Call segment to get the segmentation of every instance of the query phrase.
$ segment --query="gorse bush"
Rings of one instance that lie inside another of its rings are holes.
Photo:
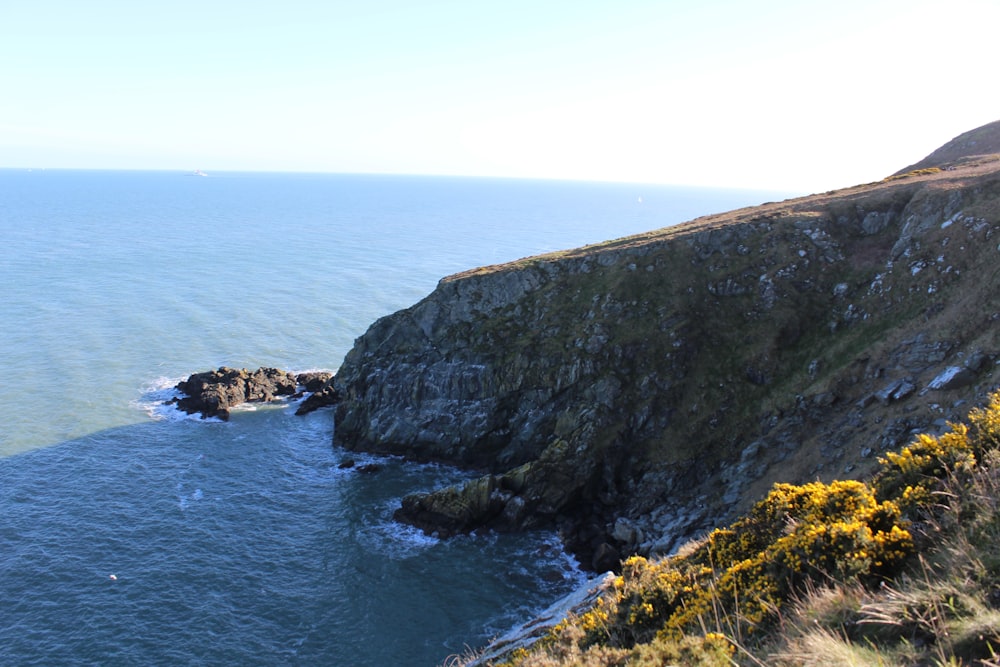
[[[636,556],[624,561],[621,574],[589,611],[564,620],[532,649],[510,658],[508,664],[541,665],[739,664],[742,656],[750,664],[766,664],[751,654],[753,648],[775,643],[775,634],[781,632],[785,607],[798,605],[805,594],[842,585],[877,596],[889,591],[916,554],[912,520],[930,525],[946,513],[974,512],[976,521],[954,518],[951,529],[963,531],[963,545],[973,540],[991,551],[1000,535],[1000,519],[978,499],[974,511],[953,509],[958,496],[984,497],[978,478],[1000,461],[1000,394],[993,394],[986,406],[970,412],[967,425],[952,423],[950,432],[940,436],[920,435],[910,445],[879,460],[880,468],[871,484],[855,481],[816,482],[800,485],[778,484],[739,521],[714,531],[680,555],[657,561]],[[976,563],[978,580],[989,581],[1000,572],[1000,561],[967,556],[963,562]],[[836,640],[845,629],[819,629],[817,637]],[[874,645],[865,645],[851,654],[882,656]],[[989,590],[1000,601],[1000,585],[993,581]],[[945,661],[945,652],[940,652],[940,664],[965,664]],[[991,656],[985,647],[978,654]],[[992,631],[982,636],[999,637]]]
[[[829,484],[816,482],[800,486],[779,483],[747,516],[726,529],[713,531],[708,540],[708,556],[722,569],[717,584],[717,592],[723,605],[737,605],[745,622],[753,626],[766,620],[792,592],[808,580],[845,579],[856,576],[868,579],[892,575],[912,550],[913,541],[898,507],[893,501],[877,501],[871,487],[857,481],[836,481]]]
[[[972,473],[976,465],[976,457],[968,437],[968,428],[963,424],[953,424],[951,432],[942,436],[918,435],[915,442],[896,453],[889,453],[879,460],[881,469],[874,482],[878,496],[894,498],[907,510],[912,511],[929,503],[935,491],[939,489],[948,475]]]
[[[893,499],[904,510],[911,513],[932,504],[933,496],[951,479],[965,481],[975,472],[987,453],[1000,449],[1000,392],[990,395],[986,407],[973,409],[968,416],[968,424],[949,424],[951,431],[939,436],[920,434],[913,443],[896,453],[891,452],[879,460],[881,468],[874,478],[877,497]]]
[[[790,595],[807,580],[835,578],[840,580],[856,576],[871,578],[892,575],[913,549],[913,541],[897,506],[890,501],[877,501],[871,488],[861,482],[839,481],[831,484],[813,483],[800,486],[779,484],[743,518],[727,528],[714,530],[698,548],[686,555],[656,562],[637,556],[624,561],[622,574],[614,582],[612,594],[601,599],[593,609],[576,620],[585,631],[585,642],[628,647],[660,637],[678,639],[705,626],[706,618],[716,624],[715,612],[726,614],[730,631],[747,636],[768,626]]]
[[[938,167],[929,167],[927,168],[917,169],[901,174],[893,175],[882,180],[887,181],[891,181],[904,179],[914,177],[934,174],[942,172],[942,169]]]

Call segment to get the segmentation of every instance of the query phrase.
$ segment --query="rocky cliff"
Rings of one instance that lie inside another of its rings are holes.
[[[792,482],[864,475],[879,451],[904,444],[914,431],[935,431],[996,385],[1000,304],[1000,161],[987,155],[952,167],[892,176],[884,182],[726,213],[612,242],[449,276],[423,301],[374,323],[346,357],[337,375],[336,441],[349,448],[396,453],[412,458],[444,460],[482,470],[483,476],[465,485],[406,498],[398,517],[443,534],[486,526],[509,530],[555,524],[584,562],[603,569],[626,553],[665,554],[690,535],[734,516],[778,480]]]

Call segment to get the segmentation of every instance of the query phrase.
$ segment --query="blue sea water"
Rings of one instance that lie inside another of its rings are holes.
[[[337,468],[347,454],[331,445],[332,417],[328,411],[295,418],[289,404],[240,410],[226,423],[185,418],[162,404],[179,378],[220,365],[333,370],[370,322],[426,296],[442,276],[466,269],[646,231],[703,215],[776,198],[774,193],[631,185],[417,177],[226,173],[201,177],[183,173],[0,170],[0,427],[0,665],[234,664],[432,665],[478,644],[572,588],[582,576],[551,534],[474,535],[440,542],[392,522],[391,514],[404,494],[462,480],[465,472],[380,458],[381,473],[368,476]]]

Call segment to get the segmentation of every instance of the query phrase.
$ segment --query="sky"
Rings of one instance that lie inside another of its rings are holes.
[[[0,0],[0,168],[58,168],[273,171],[424,174],[636,182],[816,192],[878,180],[915,161],[962,132],[1000,118],[1000,86],[996,86],[996,26],[1000,24],[1000,3],[995,0],[759,0],[509,0],[499,1],[179,0],[151,3],[128,0]]]

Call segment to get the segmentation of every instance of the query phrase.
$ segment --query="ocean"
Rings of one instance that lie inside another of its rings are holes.
[[[167,405],[174,384],[191,373],[221,366],[332,370],[373,320],[419,301],[444,276],[462,270],[648,231],[703,215],[784,197],[777,193],[622,184],[359,175],[0,170],[0,369],[6,377],[0,391],[0,665],[434,665],[477,646],[571,590],[585,576],[549,532],[520,535],[477,534],[441,541],[391,521],[402,495],[465,480],[469,474],[448,467],[349,454],[333,446],[330,410],[296,418],[293,402],[239,409],[227,423],[187,417]],[[378,474],[361,474],[338,467],[348,457],[382,466]]]

